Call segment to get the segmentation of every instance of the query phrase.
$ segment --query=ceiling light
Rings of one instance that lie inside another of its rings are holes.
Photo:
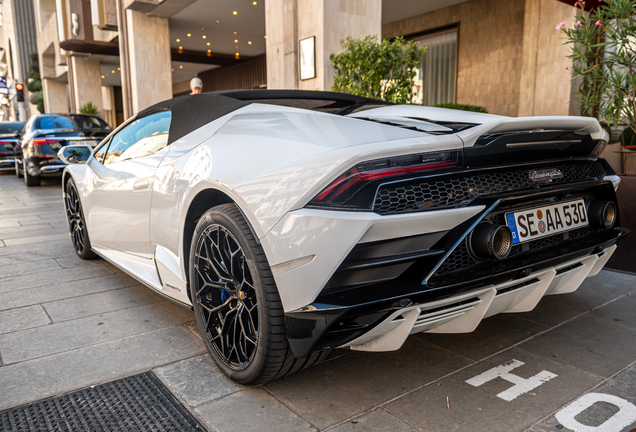
[[[238,43],[238,40],[236,39],[233,41],[236,43]]]
[[[265,40],[266,39],[266,35],[264,35]]]
[[[209,46],[210,46],[210,42],[207,42],[206,45]]]
[[[119,67],[116,69],[119,71],[122,69]]]
[[[238,12],[237,11],[233,11],[233,15],[237,15]]]
[[[205,28],[203,27],[201,27],[201,30],[205,30]]]
[[[188,32],[187,37],[191,37],[191,34],[189,33]]]
[[[182,69],[183,69],[183,65],[180,65],[179,68]]]
[[[103,75],[100,77],[103,79],[106,77]]]
[[[181,46],[179,46],[179,50],[182,50],[184,48]]]
[[[248,44],[251,45],[252,43],[252,41],[248,41]]]
[[[174,72],[174,68],[172,68],[171,71]]]
[[[206,35],[203,35],[202,38],[205,39],[206,39]]]
[[[217,18],[216,23],[220,23],[220,19],[219,21]]]
[[[238,51],[235,55],[236,59],[240,58],[239,57],[239,55]]]
[[[255,1],[254,0],[252,4],[254,5],[257,5],[257,2]]]
[[[110,72],[114,74],[115,72],[115,70],[113,70]]]
[[[236,35],[237,33],[237,31],[234,31],[233,34]]]
[[[179,37],[178,39],[177,37],[176,42],[179,43],[180,41]]]
[[[238,49],[238,46],[235,46],[235,49]]]

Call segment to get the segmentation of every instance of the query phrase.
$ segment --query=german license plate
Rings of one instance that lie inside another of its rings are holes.
[[[76,141],[68,141],[68,145],[71,146],[86,146],[95,147],[98,143],[98,141],[94,140],[78,140]]]
[[[587,214],[584,200],[579,200],[573,201],[512,213],[507,213],[505,217],[507,225],[512,232],[513,238],[513,244],[523,243],[529,241],[582,227],[588,226]]]

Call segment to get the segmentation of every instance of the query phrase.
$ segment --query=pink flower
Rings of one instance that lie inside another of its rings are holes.
[[[569,67],[567,66],[566,65],[565,70],[569,70]]]
[[[575,25],[576,26],[581,26],[582,25],[580,21],[577,21]]]
[[[603,26],[605,25],[601,24],[600,20],[596,20],[598,21],[594,24],[597,26]]]
[[[575,3],[575,7],[578,6],[583,6],[585,5],[585,1],[581,0],[579,0]]]
[[[559,23],[556,27],[557,30],[559,30],[563,27],[564,27],[566,23],[567,22],[563,21]]]

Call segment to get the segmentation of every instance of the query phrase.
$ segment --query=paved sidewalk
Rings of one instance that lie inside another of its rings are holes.
[[[564,431],[577,430],[577,424],[596,427],[599,432],[628,432],[636,427],[636,276],[606,270],[588,281],[575,293],[545,298],[532,313],[503,314],[485,320],[475,332],[462,335],[422,334],[410,337],[400,352],[370,353],[336,350],[324,364],[261,387],[249,388],[229,382],[216,369],[199,337],[192,312],[162,298],[102,260],[82,261],[75,256],[67,232],[59,179],[45,180],[41,187],[28,188],[12,174],[0,173],[0,410],[150,370],[158,376],[198,420],[214,431],[328,430],[333,431]]]

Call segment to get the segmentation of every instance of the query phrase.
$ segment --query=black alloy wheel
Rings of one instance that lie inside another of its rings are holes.
[[[227,228],[216,224],[207,227],[198,240],[194,266],[198,277],[198,288],[196,297],[202,321],[206,323],[206,335],[218,358],[232,370],[244,370],[249,366],[254,358],[258,341],[258,302],[253,280],[244,252],[238,242]]]
[[[205,343],[216,364],[230,379],[243,384],[261,384],[308,367],[321,361],[327,356],[328,350],[316,352],[301,358],[294,357],[285,335],[283,307],[268,263],[263,250],[237,206],[233,204],[224,204],[208,211],[197,222],[190,250],[189,269],[190,293],[197,322]]]
[[[92,251],[79,196],[73,180],[70,179],[66,182],[64,198],[65,207],[71,238],[75,252],[82,259],[88,260],[96,258],[98,256]]]
[[[30,175],[23,159],[22,168],[24,181],[26,186],[29,187],[36,186],[40,186],[41,184],[41,176],[34,176]]]

